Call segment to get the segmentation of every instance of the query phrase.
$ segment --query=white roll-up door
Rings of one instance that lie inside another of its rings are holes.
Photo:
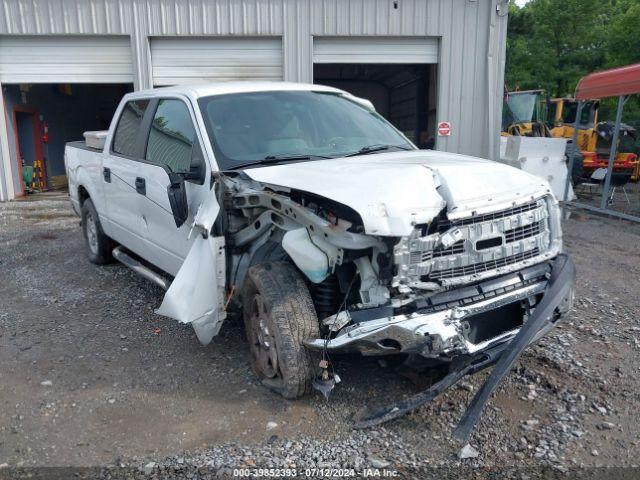
[[[283,62],[282,41],[281,37],[223,38],[204,38],[156,37],[151,40],[151,53],[154,85],[174,85],[238,80],[283,80]]]
[[[132,53],[129,38],[122,36],[0,36],[0,83],[133,83]]]
[[[385,37],[356,36],[352,37],[313,37],[313,62],[318,63],[383,64],[431,64],[438,63],[438,39],[431,37]]]

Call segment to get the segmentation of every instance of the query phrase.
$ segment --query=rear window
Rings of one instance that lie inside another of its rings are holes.
[[[144,100],[136,100],[127,102],[122,112],[115,131],[112,149],[114,153],[130,157],[136,157],[140,155],[137,149],[137,142],[143,118],[150,101],[146,99]]]

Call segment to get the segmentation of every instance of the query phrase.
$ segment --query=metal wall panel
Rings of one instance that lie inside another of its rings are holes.
[[[315,0],[312,5],[312,14],[313,18],[312,29],[313,35],[375,35],[390,36],[397,35],[420,36],[439,36],[442,32],[437,22],[433,21],[442,7],[450,8],[451,4],[459,0],[403,0],[398,2],[395,9],[393,0]],[[470,0],[461,0],[465,2]]]
[[[131,1],[127,0],[2,0],[2,8],[0,8],[0,31],[4,34],[34,34],[38,35],[57,34],[102,34],[121,35],[130,32],[130,20]]]
[[[0,36],[0,82],[5,83],[129,83],[133,81],[132,58],[129,37],[118,36]]]
[[[410,64],[432,64],[438,62],[438,39],[426,37],[390,37],[360,36],[356,37],[313,37],[313,63],[362,63],[383,64],[387,63]]]
[[[171,85],[240,80],[283,80],[282,38],[230,37],[207,38],[157,37],[151,40],[151,49],[153,80],[155,85]]]
[[[147,88],[153,85],[150,38],[162,36],[282,36],[284,78],[289,81],[313,81],[313,38],[336,36],[439,37],[438,91],[437,114],[440,121],[450,121],[453,126],[452,136],[438,138],[437,149],[488,157],[498,156],[506,41],[507,0],[343,0],[0,0],[0,35],[129,35],[135,88]],[[0,132],[0,152],[5,155],[8,139],[6,131]]]
[[[146,0],[148,18],[149,34],[153,36],[168,35],[281,35],[283,30],[283,11],[282,0]]]

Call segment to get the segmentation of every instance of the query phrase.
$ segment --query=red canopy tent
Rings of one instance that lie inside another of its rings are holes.
[[[589,74],[581,79],[576,89],[575,98],[579,100],[597,99],[627,95],[640,93],[640,64],[635,64],[627,66],[596,73]]]

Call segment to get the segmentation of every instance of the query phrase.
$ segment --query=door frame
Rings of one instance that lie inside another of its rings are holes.
[[[46,167],[43,155],[43,149],[41,132],[40,111],[34,108],[21,106],[14,106],[12,109],[12,118],[16,150],[16,160],[21,189],[21,196],[26,195],[22,172],[21,157],[18,127],[17,122],[17,113],[24,113],[30,115],[32,121],[34,136],[33,140],[35,149],[35,156],[42,161],[45,187],[48,185]]]

